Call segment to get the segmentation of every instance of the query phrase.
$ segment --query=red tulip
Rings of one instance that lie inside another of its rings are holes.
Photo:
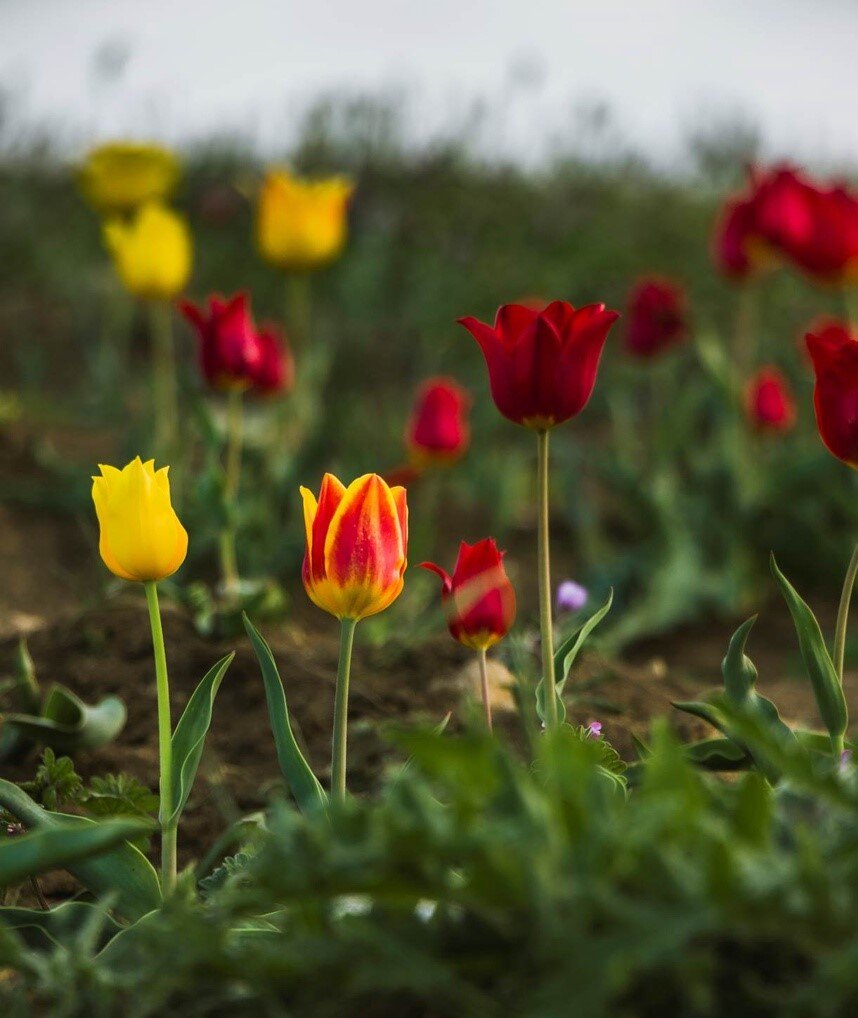
[[[588,305],[577,310],[566,302],[554,301],[541,312],[519,305],[506,305],[498,309],[494,328],[471,317],[459,319],[479,343],[488,367],[492,397],[500,412],[512,421],[540,431],[550,428],[578,414],[588,402],[594,386],[599,362],[608,331],[619,315],[602,304]]]
[[[682,341],[687,334],[686,301],[684,292],[679,285],[669,280],[652,277],[640,280],[631,291],[628,304],[628,327],[626,341],[629,352],[640,357],[650,357],[674,344]]]
[[[858,278],[858,198],[843,187],[839,186],[828,189],[814,191],[811,198],[812,228],[801,244],[794,245],[788,252],[797,265],[809,274],[825,282],[841,284]]]
[[[749,382],[746,393],[746,412],[752,427],[761,432],[782,433],[789,431],[795,425],[796,413],[795,404],[788,381],[776,367],[766,366],[759,370]]]
[[[276,325],[267,322],[259,331],[258,338],[260,349],[260,359],[253,375],[253,386],[255,391],[262,395],[272,395],[280,393],[287,393],[292,389],[294,382],[294,360],[289,344]]]
[[[407,426],[405,440],[414,464],[421,467],[436,464],[448,464],[460,458],[467,449],[470,437],[467,415],[471,400],[469,395],[455,380],[447,378],[434,378],[425,382],[418,393],[413,414]]]
[[[818,333],[809,333],[806,337],[807,346],[812,359],[815,375],[814,402],[818,429],[825,445],[833,454],[851,466],[858,469],[858,337],[848,326],[832,324]]]
[[[752,276],[763,265],[759,255],[759,243],[754,233],[754,205],[752,200],[745,198],[733,198],[725,203],[716,225],[713,247],[713,255],[716,265],[723,274],[740,282]]]
[[[212,388],[225,391],[248,388],[252,384],[262,359],[262,351],[257,333],[249,310],[247,293],[240,293],[227,300],[215,295],[209,298],[207,311],[185,301],[179,305],[181,311],[197,330],[199,342],[200,366],[203,375]]]
[[[755,234],[770,247],[791,257],[809,242],[814,230],[816,188],[795,169],[787,165],[775,167],[764,173],[756,173],[754,180],[753,213]]]
[[[434,563],[424,562],[421,567],[436,573],[442,580],[442,602],[446,608],[449,630],[454,639],[471,648],[482,651],[492,646],[505,636],[514,622],[516,610],[515,593],[502,565],[504,553],[499,551],[493,539],[484,539],[471,546],[462,541],[452,577],[442,568]]]

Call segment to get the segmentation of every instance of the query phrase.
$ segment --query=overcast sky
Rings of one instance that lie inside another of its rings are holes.
[[[301,109],[319,92],[406,90],[415,138],[424,138],[463,118],[470,103],[480,96],[495,104],[494,143],[523,156],[543,151],[548,138],[573,131],[575,107],[606,100],[614,111],[619,132],[633,144],[661,160],[674,158],[690,126],[741,111],[762,126],[771,153],[858,164],[858,1],[849,0],[430,0],[0,0],[0,88],[11,91],[18,120],[50,121],[65,144],[115,136],[146,136],[170,141],[236,129],[269,152],[287,143]]]

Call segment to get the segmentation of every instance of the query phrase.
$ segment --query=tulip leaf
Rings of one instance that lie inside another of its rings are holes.
[[[685,748],[686,755],[691,762],[708,770],[719,771],[733,771],[747,769],[751,764],[751,759],[741,746],[736,743],[731,739],[724,737],[715,737],[688,744]]]
[[[95,950],[101,949],[124,928],[112,918],[103,904],[79,901],[69,901],[49,910],[14,907],[0,907],[0,926],[16,932],[27,946],[33,948],[45,948],[65,945],[71,948],[81,933],[95,932]]]
[[[565,720],[566,712],[562,697],[564,688],[572,667],[588,637],[609,612],[613,601],[613,589],[611,589],[604,605],[595,612],[556,649],[554,656],[555,694],[558,704],[558,718],[561,722]],[[536,693],[537,701],[537,711],[541,720],[545,721],[544,678],[538,682]]]
[[[722,713],[715,704],[705,701],[671,701],[672,707],[701,719],[720,731],[724,732],[726,721]]]
[[[55,685],[50,689],[40,715],[10,713],[5,716],[5,725],[22,737],[30,741],[48,746],[60,752],[73,752],[78,750],[99,748],[113,740],[123,728],[127,717],[125,706],[119,698],[112,696],[107,697],[91,707],[64,686]]]
[[[817,621],[811,610],[779,569],[773,554],[770,561],[773,574],[778,582],[791,613],[806,671],[812,685],[819,712],[833,742],[841,741],[848,725],[848,711],[841,683]]]
[[[233,652],[220,660],[208,671],[193,693],[173,733],[171,742],[173,762],[172,783],[172,798],[173,810],[169,818],[168,823],[177,822],[185,806],[194,782],[204,746],[205,739],[211,723],[214,700],[224,676],[234,657]]]
[[[66,869],[92,892],[100,896],[112,893],[116,896],[115,910],[125,918],[132,921],[160,906],[162,900],[159,880],[155,870],[143,854],[126,840],[120,842],[100,855],[64,864],[55,864]],[[38,830],[52,830],[58,827],[90,830],[102,826],[89,818],[47,811],[32,800],[21,788],[0,778],[0,805],[28,826]],[[145,821],[135,821],[135,835],[145,828]]]
[[[243,621],[261,668],[265,690],[269,716],[279,765],[282,773],[300,809],[305,812],[327,803],[327,796],[300,749],[292,730],[283,684],[269,645],[244,613]]]
[[[111,820],[82,826],[72,823],[60,823],[53,826],[37,828],[32,832],[0,843],[0,886],[7,886],[50,869],[68,868],[73,864],[102,853],[148,830],[153,825],[141,820],[128,818]]]

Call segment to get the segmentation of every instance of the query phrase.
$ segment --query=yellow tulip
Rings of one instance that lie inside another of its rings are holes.
[[[347,229],[347,205],[353,190],[353,184],[341,176],[315,181],[301,179],[283,171],[271,171],[266,177],[259,195],[257,214],[257,243],[263,257],[278,268],[294,271],[307,271],[321,268],[336,259],[345,244]]]
[[[99,551],[106,566],[118,577],[137,582],[158,581],[173,574],[182,565],[187,553],[188,535],[171,505],[168,466],[155,471],[153,459],[144,463],[138,456],[121,470],[109,465],[98,465],[102,475],[93,477],[92,495],[100,530]]]
[[[113,142],[95,148],[88,155],[78,172],[79,185],[86,199],[100,212],[111,213],[128,212],[147,201],[165,199],[172,191],[180,175],[180,164],[173,153],[159,146],[130,142]]]
[[[174,211],[156,202],[149,202],[140,207],[131,221],[113,220],[104,226],[104,236],[122,283],[134,296],[155,300],[171,300],[184,288],[190,274],[192,255],[190,232],[184,219]]]

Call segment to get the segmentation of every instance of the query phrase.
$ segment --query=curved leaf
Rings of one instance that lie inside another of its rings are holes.
[[[751,759],[743,749],[731,739],[725,737],[721,738],[715,737],[686,745],[685,751],[689,760],[707,770],[722,771],[733,771],[747,769],[751,764]]]
[[[102,905],[79,901],[69,901],[49,910],[14,907],[0,907],[0,926],[17,932],[28,947],[41,948],[53,945],[66,945],[95,921],[99,926],[96,944],[98,950],[124,928],[112,918]]]
[[[841,740],[846,730],[848,722],[848,711],[841,683],[815,616],[779,569],[773,554],[770,561],[772,571],[779,584],[793,619],[805,668],[812,684],[820,715],[833,741]]]
[[[67,688],[56,685],[51,688],[40,715],[13,713],[5,715],[5,722],[11,729],[30,741],[43,744],[62,752],[71,752],[83,749],[95,749],[112,741],[124,727],[128,715],[124,704],[118,697],[108,696],[93,706],[89,706]]]
[[[273,733],[278,761],[282,773],[300,809],[306,811],[325,804],[327,796],[302,753],[292,731],[284,689],[273,655],[268,644],[250,621],[245,613],[242,619],[261,668],[264,683],[270,723]]]
[[[7,886],[50,869],[69,868],[73,864],[99,854],[152,827],[140,820],[122,819],[84,826],[63,823],[36,829],[32,832],[0,843],[0,886]]]
[[[605,603],[557,648],[554,655],[555,693],[558,704],[558,717],[561,722],[566,718],[566,710],[562,698],[564,688],[572,667],[588,637],[609,612],[613,601],[613,588],[611,588]],[[545,722],[545,699],[544,678],[540,678],[536,688],[537,712],[541,720]]]
[[[159,879],[153,867],[141,852],[125,840],[95,858],[84,859],[62,866],[99,897],[111,893],[117,894],[116,911],[130,921],[160,907],[162,899]],[[85,817],[50,812],[42,808],[17,786],[0,778],[0,805],[28,826],[38,829],[51,829],[59,826],[86,829],[100,827],[96,822]],[[135,821],[137,834],[141,829],[140,822]]]
[[[216,663],[206,674],[193,693],[173,733],[171,741],[173,762],[172,785],[172,796],[173,810],[167,822],[176,823],[185,806],[194,782],[202,753],[206,736],[211,723],[214,700],[224,676],[234,657],[234,651]]]

